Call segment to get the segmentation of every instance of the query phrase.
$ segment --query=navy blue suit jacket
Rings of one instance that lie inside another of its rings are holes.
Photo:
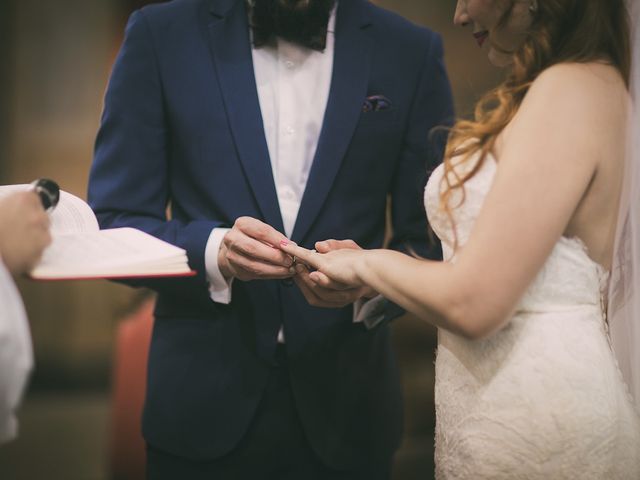
[[[387,325],[369,331],[352,323],[352,308],[328,309],[311,307],[291,282],[268,281],[234,282],[229,306],[210,301],[205,275],[204,250],[212,228],[230,227],[239,216],[253,216],[283,231],[254,77],[245,0],[178,0],[145,8],[133,14],[110,80],[90,178],[89,199],[102,228],[133,226],[187,250],[191,267],[200,273],[194,278],[140,282],[159,291],[149,363],[148,390],[143,423],[144,438],[156,448],[194,459],[213,459],[230,451],[241,440],[260,400],[273,358],[279,326],[284,325],[293,389],[298,410],[312,447],[329,466],[345,468],[366,462],[372,455],[387,459],[399,444],[402,423],[400,390]],[[386,204],[390,197],[393,232],[390,248],[411,248],[422,255],[438,256],[438,247],[428,250],[422,194],[428,172],[440,159],[442,142],[430,142],[429,130],[452,119],[452,100],[443,62],[440,37],[364,0],[341,0],[338,7],[333,78],[323,128],[292,238],[301,245],[312,246],[317,240],[351,238],[365,248],[380,248],[384,240]],[[366,97],[383,94],[391,103],[391,109],[363,112]]]

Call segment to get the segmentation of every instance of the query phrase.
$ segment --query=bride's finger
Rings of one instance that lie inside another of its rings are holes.
[[[285,252],[295,257],[297,262],[301,262],[314,268],[319,268],[320,263],[319,254],[313,250],[309,250],[299,246],[294,243],[290,241],[284,240],[280,242],[280,248]]]

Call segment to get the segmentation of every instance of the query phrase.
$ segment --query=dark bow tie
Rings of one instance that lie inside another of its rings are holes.
[[[311,4],[308,10],[301,12],[291,7],[282,6],[282,0],[254,0],[250,5],[250,14],[254,48],[258,48],[271,44],[278,37],[304,47],[321,52],[325,50],[327,38],[327,28],[331,12],[335,4],[335,0],[311,0]]]
[[[252,25],[253,39],[253,43],[254,47],[258,48],[270,45],[275,37],[280,37],[298,45],[316,51],[323,52],[326,48],[326,41],[327,33],[326,29],[322,32],[312,35],[307,35],[303,37],[288,38],[282,35],[275,35],[269,29],[265,29]]]

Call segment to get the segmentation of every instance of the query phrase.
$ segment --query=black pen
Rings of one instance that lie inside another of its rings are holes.
[[[51,179],[35,179],[31,184],[33,191],[37,193],[40,198],[43,208],[49,213],[54,210],[58,203],[60,195],[60,190],[58,184]]]

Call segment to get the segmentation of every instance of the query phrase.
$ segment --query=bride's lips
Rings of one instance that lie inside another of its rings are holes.
[[[474,37],[479,46],[482,47],[482,46],[489,36],[489,33],[486,29],[485,31],[475,32],[473,34]]]

